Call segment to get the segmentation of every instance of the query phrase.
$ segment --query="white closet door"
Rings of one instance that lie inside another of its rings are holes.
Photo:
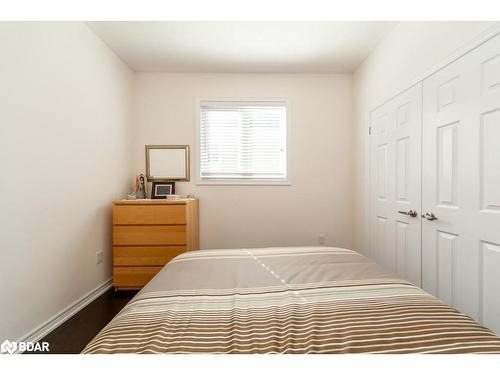
[[[372,112],[370,116],[371,131],[370,142],[370,198],[371,202],[370,219],[370,255],[387,269],[416,284],[421,285],[421,222],[420,218],[421,198],[421,145],[422,85],[418,84]]]
[[[424,81],[423,126],[423,203],[422,208],[426,215],[422,225],[422,287],[500,334],[500,96],[500,37],[491,40]]]

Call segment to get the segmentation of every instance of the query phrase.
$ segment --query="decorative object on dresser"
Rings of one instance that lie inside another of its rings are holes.
[[[152,181],[151,199],[167,199],[168,196],[171,195],[175,194],[175,182],[166,182]]]
[[[140,289],[161,270],[164,265],[176,256],[186,251],[199,249],[198,230],[198,199],[191,199],[165,200],[122,200],[113,202],[113,281],[115,290],[135,290]]]
[[[146,177],[142,174],[136,176],[135,189],[135,198],[138,199],[145,199],[146,197],[145,178]]]

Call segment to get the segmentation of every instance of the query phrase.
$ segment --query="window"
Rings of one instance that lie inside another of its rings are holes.
[[[251,102],[229,101],[202,101],[200,105],[199,154],[199,176],[201,181],[256,182],[287,182],[287,151],[286,147],[287,129],[287,107],[285,102]]]

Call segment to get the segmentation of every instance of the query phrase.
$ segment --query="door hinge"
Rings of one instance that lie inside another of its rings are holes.
[[[372,128],[373,127],[369,126],[368,131],[369,135],[373,134],[372,133]]]

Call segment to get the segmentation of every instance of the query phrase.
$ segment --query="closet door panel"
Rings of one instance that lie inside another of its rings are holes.
[[[466,59],[461,59],[424,81],[423,120],[423,185],[422,207],[424,214],[433,215],[438,219],[424,219],[422,225],[422,262],[423,272],[422,285],[424,289],[465,313],[477,319],[479,312],[477,293],[478,289],[478,264],[477,247],[474,243],[474,239],[467,227],[468,218],[471,212],[471,187],[466,181],[471,179],[470,172],[469,145],[471,134],[471,127],[467,120],[468,105],[471,94],[466,72]]]
[[[406,91],[371,113],[370,122],[372,130],[370,140],[370,197],[371,201],[370,220],[370,255],[388,270],[418,285],[421,285],[421,225],[419,216],[411,216],[412,211],[419,213],[421,205],[421,106],[422,88],[420,84]]]
[[[474,175],[476,187],[474,191],[475,221],[474,229],[480,258],[480,276],[479,287],[480,321],[489,328],[500,334],[500,180],[500,37],[498,36],[473,52],[470,58],[472,74],[476,83],[476,89],[477,93],[473,107],[477,107],[477,112],[474,117],[476,129],[474,141],[480,146],[474,161]]]
[[[491,290],[498,290],[500,278],[498,251],[500,247],[500,38],[496,37],[438,72],[424,81],[423,96],[422,209],[426,214],[422,224],[422,286],[426,290],[491,328],[500,330],[500,298]]]
[[[372,169],[371,178],[372,213],[370,229],[371,229],[371,243],[370,254],[372,258],[389,269],[395,270],[391,263],[394,257],[391,255],[394,250],[393,243],[389,240],[392,236],[390,203],[392,195],[390,180],[392,164],[393,145],[391,143],[391,136],[393,121],[393,117],[388,106],[384,106],[374,114],[372,123],[371,164]]]

